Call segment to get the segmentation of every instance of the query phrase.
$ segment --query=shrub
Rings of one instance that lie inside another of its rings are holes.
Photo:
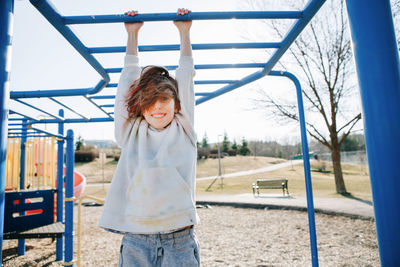
[[[114,157],[114,161],[119,161],[120,158],[120,154],[116,154]]]
[[[229,149],[228,152],[229,156],[236,156],[237,154],[237,150],[235,149]]]
[[[211,149],[210,152],[210,154],[218,154],[218,149]]]
[[[197,150],[197,158],[200,159],[207,159],[209,155],[209,149],[207,148],[199,147]]]
[[[75,151],[75,162],[90,162],[96,159],[96,155],[95,151]]]

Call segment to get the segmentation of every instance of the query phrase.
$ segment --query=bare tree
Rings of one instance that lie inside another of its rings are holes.
[[[343,177],[340,155],[340,148],[346,138],[351,132],[353,128],[361,119],[361,113],[358,111],[349,116],[348,107],[344,103],[344,99],[354,92],[354,79],[350,79],[353,72],[352,55],[350,37],[348,31],[347,20],[343,0],[334,0],[326,2],[325,7],[317,14],[291,47],[281,65],[285,69],[297,69],[296,74],[302,80],[304,101],[306,110],[312,115],[317,113],[320,123],[307,122],[307,130],[310,136],[328,148],[331,153],[337,193],[346,194],[347,192]],[[286,98],[280,98],[272,95],[264,90],[260,90],[262,94],[260,99],[255,100],[258,107],[269,110],[270,115],[294,121],[299,121],[296,102],[291,102]],[[282,39],[285,33],[282,29],[284,22],[277,20],[263,21],[275,34]],[[256,0],[249,0],[248,4],[259,10],[265,9],[264,2]],[[298,3],[298,0],[291,3]]]

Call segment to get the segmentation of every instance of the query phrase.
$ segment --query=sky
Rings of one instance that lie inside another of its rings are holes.
[[[10,87],[12,91],[89,88],[94,86],[100,81],[100,76],[71,46],[35,8],[26,0],[16,0],[14,12],[14,29]],[[296,98],[293,84],[284,78],[265,77],[255,82],[196,106],[195,115],[195,129],[200,141],[206,133],[210,142],[216,142],[226,132],[230,140],[235,139],[238,143],[243,137],[249,140],[275,140],[285,143],[294,143],[299,141],[299,129],[297,124],[283,125],[279,122],[267,118],[264,111],[255,108],[253,99],[258,97],[257,90],[268,90],[278,93],[285,92],[289,97]],[[52,3],[62,16],[118,14],[134,9],[141,13],[174,12],[181,7],[186,7],[195,12],[212,11],[227,11],[244,10],[242,1],[229,0],[209,1],[180,0],[162,1],[156,0],[138,1],[116,0],[112,1],[98,0],[53,0]],[[220,20],[218,21],[194,21],[191,32],[191,44],[204,43],[211,43],[263,41],[277,41],[272,38],[268,40],[256,40],[257,32],[252,32],[260,29],[255,20]],[[91,25],[72,25],[72,29],[87,47],[102,46],[126,46],[126,33],[122,23]],[[249,49],[232,49],[228,50],[213,50],[193,51],[195,64],[267,62],[268,56],[266,51]],[[179,44],[179,35],[172,22],[146,22],[139,34],[139,45]],[[103,139],[114,139],[112,122],[106,123],[74,124],[66,125],[65,129],[73,129],[76,136],[81,136],[84,140]],[[197,70],[195,80],[222,79],[240,79],[258,69],[226,69],[222,70]],[[173,52],[144,52],[139,54],[141,65],[178,65],[179,51]],[[82,97],[59,97],[58,100],[89,117],[103,117],[103,114]],[[122,67],[124,53],[96,54],[96,58],[105,68]],[[59,107],[47,98],[26,99],[26,102],[37,105],[53,114],[58,114]],[[45,118],[45,115],[30,109],[15,101],[10,101],[10,108],[25,114],[38,118]],[[218,89],[224,85],[197,85],[194,91],[203,92]],[[37,125],[40,128],[56,132],[56,125]],[[116,93],[115,88],[105,88],[100,94],[108,95]],[[119,74],[111,74],[111,83],[117,83]],[[100,104],[112,104],[112,100],[96,102]],[[66,116],[78,117],[72,113],[66,110]]]

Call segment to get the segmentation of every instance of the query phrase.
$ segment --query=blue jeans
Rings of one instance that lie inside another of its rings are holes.
[[[118,266],[121,267],[129,267],[133,266],[144,267],[161,266],[170,267],[186,266],[184,267],[200,266],[199,244],[194,232],[194,228],[187,229],[172,233],[166,234],[136,234],[126,233],[123,238],[122,241]]]

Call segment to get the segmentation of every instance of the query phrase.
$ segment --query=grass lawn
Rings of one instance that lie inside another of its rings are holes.
[[[234,178],[228,178],[224,179],[224,185],[221,189],[221,180],[216,181],[209,191],[205,191],[212,181],[211,180],[201,181],[197,182],[197,194],[231,194],[252,193],[251,185],[259,178],[266,179],[271,179],[286,178],[289,180],[288,184],[289,192],[292,196],[305,197],[306,195],[303,164],[281,169],[275,171]],[[366,166],[344,163],[342,165],[344,178],[347,191],[351,193],[355,197],[365,200],[372,201],[369,177],[366,171]],[[315,167],[318,163],[312,160],[311,164],[312,172],[311,172],[313,191],[314,197],[344,197],[336,193],[334,178],[332,171],[332,167],[328,165],[327,172],[317,172]],[[282,193],[278,190],[263,190],[263,192],[270,193]]]
[[[299,197],[305,197],[304,169],[302,164],[285,168],[270,172],[238,177],[224,179],[224,185],[222,189],[218,179],[211,188],[209,192],[205,190],[213,180],[197,181],[197,194],[231,194],[252,193],[251,185],[259,178],[267,179],[284,178],[289,178],[288,188],[291,195]],[[368,171],[367,166],[344,163],[342,165],[345,183],[347,190],[355,197],[365,200],[371,201],[372,199]],[[262,168],[267,166],[287,161],[282,159],[266,157],[238,156],[221,158],[222,174]],[[334,177],[331,163],[325,162],[326,167],[325,172],[315,171],[320,168],[321,162],[313,160],[311,161],[313,192],[315,197],[344,197],[336,193],[335,186]],[[103,170],[99,158],[93,162],[84,164],[80,163],[76,164],[75,168],[86,176],[88,183],[102,183],[103,179]],[[203,177],[214,176],[218,174],[218,159],[208,159],[197,162],[197,177]],[[112,159],[107,159],[104,165],[104,175],[106,183],[110,183],[117,163]],[[102,197],[106,196],[106,191],[101,186],[97,187],[86,188],[85,193]],[[280,190],[263,190],[263,192],[270,193],[280,193]]]

